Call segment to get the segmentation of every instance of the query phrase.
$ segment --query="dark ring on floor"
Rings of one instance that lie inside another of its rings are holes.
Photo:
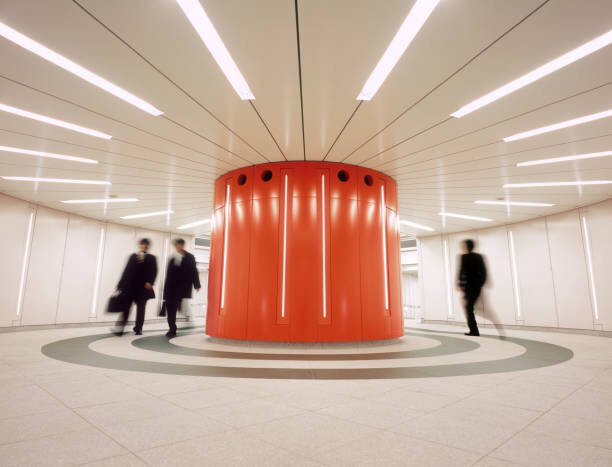
[[[84,336],[62,340],[44,345],[41,350],[44,355],[65,362],[101,368],[148,373],[218,377],[281,379],[320,379],[324,380],[343,379],[387,379],[460,376],[510,372],[550,366],[562,363],[573,358],[573,353],[570,349],[556,345],[522,338],[506,337],[507,341],[525,347],[525,352],[519,355],[499,360],[423,366],[419,367],[367,368],[321,369],[301,368],[297,369],[281,368],[226,367],[158,362],[122,358],[103,354],[89,349],[92,343],[113,336],[109,334]],[[460,334],[437,331],[430,331],[436,334],[418,334],[438,340],[448,339],[447,334]],[[499,339],[494,336],[481,336],[487,339]]]
[[[481,346],[476,341],[446,336],[444,340],[436,339],[440,344],[430,348],[390,352],[376,352],[323,354],[317,353],[310,354],[284,353],[273,353],[226,351],[185,347],[174,344],[163,335],[156,335],[136,339],[131,342],[135,347],[150,351],[172,354],[203,357],[252,360],[277,360],[300,361],[338,361],[371,360],[383,360],[430,357],[469,352],[477,349]],[[404,334],[414,336],[424,336],[418,333],[407,332]],[[194,334],[194,332],[179,333],[185,335]]]

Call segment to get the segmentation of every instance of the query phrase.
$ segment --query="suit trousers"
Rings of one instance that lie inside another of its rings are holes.
[[[134,330],[136,332],[141,332],[144,324],[147,298],[141,298],[133,300],[136,305],[136,318]],[[125,311],[121,313],[117,322],[116,326],[123,329],[128,321],[131,308],[131,304]]]
[[[181,305],[182,299],[171,298],[173,299],[166,299],[166,306],[167,320],[169,328],[169,332],[172,334],[176,334],[177,330],[176,320],[177,312]]]
[[[475,317],[474,311],[474,307],[480,296],[481,292],[481,287],[467,287],[464,289],[465,309],[466,317],[469,330],[470,334],[479,335],[479,331]]]

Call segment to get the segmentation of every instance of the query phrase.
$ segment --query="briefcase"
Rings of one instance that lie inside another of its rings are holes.
[[[131,304],[128,298],[124,292],[120,291],[115,291],[111,296],[108,301],[106,311],[108,313],[119,313],[128,311]]]

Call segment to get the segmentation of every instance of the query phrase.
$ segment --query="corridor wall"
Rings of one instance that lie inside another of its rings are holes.
[[[148,301],[146,319],[156,318],[165,270],[165,259],[171,247],[170,241],[175,235],[165,232],[135,228],[109,222],[99,221],[40,206],[0,194],[0,328],[31,325],[46,325],[114,321],[117,317],[104,312],[108,298],[114,290],[129,255],[136,250],[136,243],[139,238],[146,237],[152,240],[151,253],[157,257],[159,272],[155,287],[157,299]],[[192,241],[192,237],[184,236],[189,245]]]
[[[444,235],[435,235],[418,238],[423,320],[465,322],[461,292],[456,286],[458,260],[463,239],[472,238],[477,242],[477,251],[485,256],[489,273],[489,279],[477,309],[477,320],[482,323],[492,322],[501,324],[573,329],[612,331],[612,294],[610,264],[612,260],[612,243],[609,236],[612,231],[612,199],[604,202],[557,214],[499,227],[488,228]]]

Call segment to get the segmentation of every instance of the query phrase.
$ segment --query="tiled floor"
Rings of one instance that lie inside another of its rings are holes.
[[[184,355],[132,346],[134,336],[110,337],[92,343],[92,365],[79,365],[47,357],[40,352],[43,345],[65,339],[107,333],[103,328],[72,328],[0,334],[0,466],[72,465],[125,466],[159,465],[249,465],[334,466],[351,465],[480,466],[612,466],[612,338],[510,330],[509,336],[564,346],[575,352],[572,359],[551,365],[544,349],[525,358],[532,359],[526,369],[506,371],[504,360],[523,355],[526,350],[511,341],[465,338],[459,334],[447,334],[455,338],[475,341],[478,345],[458,346],[441,354],[429,330],[459,332],[456,327],[414,325],[403,341],[369,345],[312,346],[251,345],[207,340],[201,333],[183,335],[170,344],[190,349],[292,355],[283,360],[243,359],[215,353],[199,356],[197,351]],[[313,378],[293,379],[281,376],[277,379],[212,376],[208,370],[201,375],[148,373],[104,366],[96,356],[112,355],[138,362],[142,360],[172,365],[183,363],[215,367],[301,369],[312,373]],[[445,376],[435,369],[430,376],[365,379],[353,372],[340,379],[316,379],[317,369],[408,368],[407,372],[444,364],[454,376]],[[298,356],[310,352],[325,355],[381,352],[394,353],[394,358],[307,360]],[[473,375],[469,365],[463,373],[451,372],[453,363],[499,361],[496,371]],[[415,359],[396,352],[413,352],[430,348]]]

